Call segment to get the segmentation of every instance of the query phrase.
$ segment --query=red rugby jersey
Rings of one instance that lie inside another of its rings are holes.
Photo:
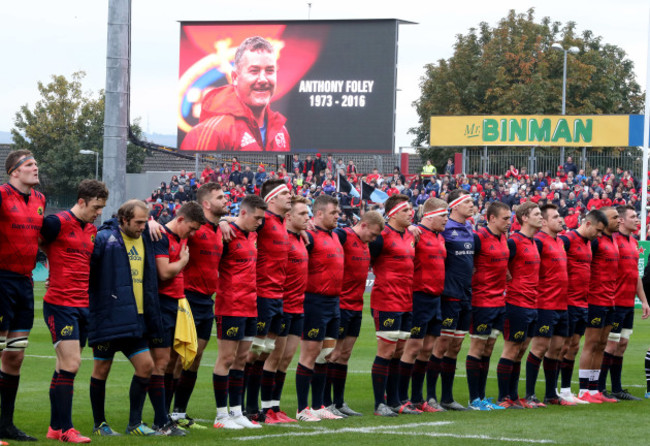
[[[180,237],[163,225],[162,236],[160,240],[154,243],[154,253],[156,258],[168,258],[170,263],[174,263],[180,260],[180,256],[181,250],[188,244],[186,239],[181,240]],[[173,278],[164,281],[158,280],[158,293],[176,299],[184,298],[184,283],[183,270]]]
[[[413,282],[413,292],[421,292],[436,296],[440,296],[444,288],[446,250],[444,238],[439,234],[429,229],[422,225],[419,225],[421,232],[420,238],[415,247],[414,269]]]
[[[187,244],[189,248],[190,257],[188,262],[183,271],[184,287],[187,290],[206,295],[211,295],[216,292],[218,285],[218,270],[223,248],[222,234],[218,226],[206,221],[192,237],[188,239]]]
[[[381,235],[371,245],[371,253],[373,257],[373,270],[376,278],[371,294],[371,308],[378,311],[395,312],[403,312],[412,311],[412,297],[415,249],[414,239],[409,231],[400,232],[387,225]]]
[[[593,256],[591,264],[591,271],[588,298],[588,304],[603,306],[615,306],[614,298],[618,273],[619,254],[617,245],[612,238],[614,237],[604,234],[592,241],[592,250]]]
[[[589,287],[585,280],[591,276],[591,267],[592,255],[591,244],[589,240],[581,236],[575,229],[560,237],[564,244],[567,255],[567,270],[568,274],[567,301],[568,305],[584,308],[588,307],[587,299]]]
[[[82,222],[69,211],[64,211],[45,218],[42,230],[43,234],[51,234],[52,238],[45,236],[45,243],[44,249],[48,257],[49,267],[49,285],[43,300],[54,305],[73,307],[88,307],[88,295],[90,264],[97,229],[93,224]]]
[[[342,288],[344,271],[344,253],[338,237],[331,231],[327,231],[321,228],[317,227],[312,231],[308,231],[308,236],[311,242],[307,248],[309,252],[309,271],[306,292],[316,294],[328,296],[340,296]]]
[[[32,189],[28,196],[21,193],[8,183],[0,186],[0,270],[10,271],[30,278],[35,265],[38,248],[38,240],[43,221],[46,203],[45,198],[41,193]]]
[[[257,295],[261,297],[279,299],[283,298],[287,262],[289,247],[289,240],[285,223],[283,218],[269,211],[266,211],[264,221],[257,231],[257,244],[258,250],[257,267]]]
[[[224,244],[223,252],[219,266],[219,285],[215,300],[215,315],[245,317],[257,317],[256,271],[257,251],[256,245],[257,233],[249,233],[240,229],[235,223],[230,223],[235,235],[230,242]]]
[[[343,284],[340,299],[340,308],[346,310],[359,311],[363,311],[363,295],[365,291],[367,277],[370,264],[370,253],[367,243],[362,242],[359,237],[352,228],[347,228],[343,229],[337,228],[335,231],[342,245],[344,252],[344,269]]]
[[[568,282],[567,255],[564,248],[564,242],[558,237],[554,238],[546,233],[540,231],[535,236],[541,258],[541,262],[539,272],[539,292],[537,296],[537,308],[547,310],[567,310],[567,290]]]
[[[639,274],[638,265],[639,257],[638,242],[634,237],[624,235],[620,233],[614,233],[614,241],[618,248],[619,254],[618,272],[616,282],[615,305],[623,307],[632,307],[634,306]]]
[[[508,247],[507,238],[504,233],[498,237],[486,228],[480,228],[475,234],[474,266],[475,270],[472,279],[472,307],[505,307],[506,278],[510,253]]]
[[[539,279],[540,257],[537,247],[533,239],[525,236],[519,232],[514,232],[508,241],[509,250],[510,250],[509,270],[512,276],[512,280],[507,283],[506,294],[506,302],[521,307],[535,309],[536,307],[537,290]]]
[[[289,248],[285,279],[283,301],[283,312],[287,313],[298,314],[303,313],[304,294],[307,286],[309,256],[306,248],[300,235],[295,233],[289,232]]]

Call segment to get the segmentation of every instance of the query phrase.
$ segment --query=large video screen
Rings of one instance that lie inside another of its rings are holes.
[[[179,77],[178,146],[181,150],[203,152],[251,152],[264,151],[300,153],[392,153],[394,144],[394,119],[398,20],[380,20],[259,22],[181,22]],[[242,48],[237,64],[234,59],[241,44]]]

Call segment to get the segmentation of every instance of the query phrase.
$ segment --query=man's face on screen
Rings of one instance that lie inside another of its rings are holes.
[[[243,102],[253,110],[260,110],[265,108],[269,104],[274,92],[277,79],[277,68],[275,54],[261,50],[259,51],[246,51],[243,56],[239,65],[233,73],[233,84],[239,98]]]

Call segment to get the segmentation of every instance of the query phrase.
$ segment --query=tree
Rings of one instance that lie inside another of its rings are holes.
[[[49,84],[38,83],[38,88],[41,98],[31,110],[28,105],[21,106],[15,117],[15,128],[11,129],[12,136],[16,149],[26,149],[33,152],[39,164],[42,190],[48,195],[61,196],[73,193],[81,179],[94,177],[96,157],[80,154],[79,150],[90,150],[99,152],[100,173],[102,168],[104,108],[104,92],[100,91],[97,95],[83,92],[81,81],[86,74],[82,72],[75,72],[69,80],[65,76],[53,75]],[[127,172],[136,173],[140,171],[146,155],[145,150],[132,144],[127,144]],[[142,131],[137,122],[132,128],[135,135],[140,136]]]
[[[419,126],[408,131],[415,136],[412,144],[418,147],[422,159],[433,159],[440,170],[452,149],[430,148],[422,145],[428,145],[430,120],[431,115],[547,114],[561,114],[563,52],[550,49],[553,42],[560,42],[565,49],[575,45],[581,51],[576,55],[568,54],[566,114],[627,114],[638,113],[642,110],[644,97],[635,78],[633,62],[626,58],[626,52],[617,46],[603,43],[602,38],[587,30],[577,36],[575,22],[568,22],[565,26],[546,17],[536,24],[533,8],[525,14],[516,14],[513,9],[494,29],[484,22],[480,23],[479,29],[470,29],[467,35],[457,35],[453,57],[425,65],[425,73],[420,82],[421,97],[413,103],[419,116]]]

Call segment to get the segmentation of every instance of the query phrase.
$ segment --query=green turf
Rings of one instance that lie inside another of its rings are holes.
[[[213,338],[205,354],[197,383],[188,411],[191,416],[206,421],[207,430],[191,430],[187,437],[171,439],[145,438],[93,438],[94,443],[122,445],[140,443],[212,444],[226,440],[240,439],[242,444],[304,445],[359,444],[420,444],[471,445],[539,442],[576,445],[647,444],[647,415],[650,408],[650,401],[571,407],[554,407],[536,410],[422,414],[418,416],[405,416],[388,420],[372,416],[373,400],[369,374],[376,348],[371,320],[366,310],[362,333],[352,357],[345,398],[351,407],[364,413],[365,417],[311,424],[265,426],[261,429],[227,432],[214,430],[211,425],[215,412],[211,373],[216,356],[216,343]],[[15,417],[17,426],[44,440],[49,420],[48,387],[54,365],[52,345],[41,314],[43,288],[37,284],[36,319],[23,369]],[[106,413],[109,421],[115,430],[124,431],[128,418],[128,393],[132,371],[130,364],[118,356],[108,381]],[[637,317],[634,334],[626,356],[623,374],[624,386],[637,396],[645,394],[645,381],[643,361],[650,333],[649,323]],[[88,435],[93,427],[88,391],[92,362],[90,349],[85,349],[80,373],[77,377],[73,417],[76,428]],[[464,360],[468,343],[467,339],[460,357],[454,393],[458,402],[467,403],[467,386],[465,378]],[[289,415],[294,415],[296,406],[293,366],[288,373],[282,404]],[[498,341],[488,383],[488,395],[496,396],[496,365],[502,342]],[[145,421],[151,422],[153,415],[148,399],[144,411]],[[537,387],[538,395],[543,395],[543,370]],[[520,390],[524,387],[523,372]],[[577,381],[577,369],[573,376]]]

